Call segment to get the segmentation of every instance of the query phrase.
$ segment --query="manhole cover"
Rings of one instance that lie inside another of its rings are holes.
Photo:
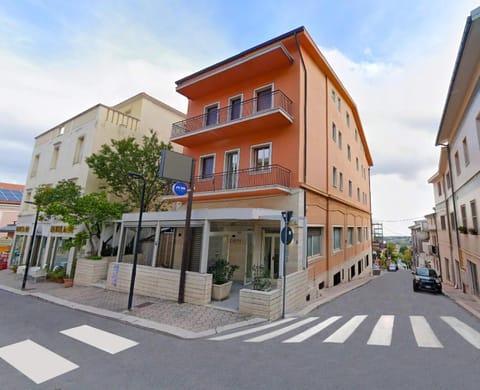
[[[137,308],[142,308],[153,304],[153,302],[144,302],[135,306]]]

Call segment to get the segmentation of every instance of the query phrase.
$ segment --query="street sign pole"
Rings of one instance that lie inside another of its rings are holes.
[[[288,237],[290,228],[289,227],[289,223],[293,213],[292,211],[282,211],[282,216],[284,223],[283,233],[281,237],[283,244],[283,276],[282,274],[283,280],[283,291],[282,314],[282,318],[285,318],[286,298],[286,269],[287,247],[288,243],[290,242]]]

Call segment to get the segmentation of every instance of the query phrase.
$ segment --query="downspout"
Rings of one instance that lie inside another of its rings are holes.
[[[442,266],[441,262],[442,262],[440,254],[438,234],[438,229],[436,217],[436,209],[434,208],[435,213],[434,216],[435,229],[437,236],[437,254],[439,261],[439,272],[441,276],[442,274]]]
[[[303,169],[304,176],[303,181],[305,184],[307,181],[307,71],[304,60],[299,43],[298,39],[297,32],[295,32],[295,40],[297,48],[300,58],[303,70],[304,76],[304,102],[303,106],[304,126],[304,148]],[[305,212],[306,216],[306,200],[305,203]]]
[[[373,268],[373,252],[372,254],[373,248],[372,249],[373,243],[373,233],[372,228],[373,224],[372,215],[372,209],[371,190],[371,181],[370,172],[371,168],[369,165],[368,169],[368,173],[369,193],[369,203],[370,211],[369,209],[370,219],[370,247],[371,251],[370,254],[370,258],[372,266],[372,270]]]
[[[461,247],[458,228],[457,227],[457,210],[455,198],[455,191],[453,183],[453,173],[451,164],[450,151],[449,144],[438,144],[447,148],[447,157],[450,175],[450,182],[452,194],[452,198],[454,217],[454,225],[457,247],[457,253],[460,264],[462,264],[461,253]],[[459,278],[459,284],[463,286],[461,274],[461,269],[458,276]],[[451,227],[449,223],[449,225],[449,230]],[[454,271],[455,273],[455,266]],[[448,207],[448,201],[447,204]]]

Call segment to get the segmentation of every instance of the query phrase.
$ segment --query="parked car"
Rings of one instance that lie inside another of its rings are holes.
[[[392,262],[393,263],[390,263],[388,267],[388,271],[397,271],[398,267],[397,268],[397,264]]]
[[[413,290],[416,292],[420,290],[432,291],[433,292],[442,293],[441,275],[437,275],[435,270],[427,268],[418,268],[411,273],[414,275],[413,282]]]

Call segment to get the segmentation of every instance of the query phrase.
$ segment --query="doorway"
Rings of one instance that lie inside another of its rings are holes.
[[[224,187],[226,189],[233,189],[237,188],[238,178],[239,154],[239,150],[232,151],[226,152],[225,157],[225,164]]]
[[[269,274],[271,278],[277,279],[279,276],[279,270],[280,248],[280,233],[271,234],[273,233],[269,233],[264,235],[263,256],[265,272]]]

